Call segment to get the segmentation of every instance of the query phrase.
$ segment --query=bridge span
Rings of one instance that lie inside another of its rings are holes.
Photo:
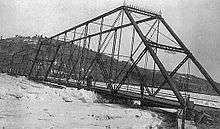
[[[204,77],[212,90],[218,95],[220,95],[220,89],[208,73],[166,21],[161,14],[130,5],[123,5],[101,15],[59,33],[49,38],[41,38],[37,43],[38,48],[34,51],[35,55],[28,60],[22,59],[21,64],[27,63],[25,71],[22,75],[34,80],[43,82],[54,83],[71,87],[81,88],[93,90],[99,93],[112,95],[112,96],[126,99],[139,100],[145,105],[155,107],[160,107],[177,108],[183,110],[183,123],[188,110],[192,109],[196,106],[201,106],[216,107],[210,104],[202,104],[198,101],[203,101],[214,102],[214,100],[205,100],[191,93],[191,97],[187,97],[182,91],[189,93],[187,90],[188,87],[193,87],[191,82],[193,77],[190,73],[190,62],[195,65]],[[125,86],[136,82],[139,86]],[[187,68],[186,74],[179,73]],[[91,85],[93,81],[100,82],[104,82]],[[219,109],[219,103],[216,99],[217,107]],[[172,65],[170,61],[177,63]],[[88,82],[87,85],[82,82]],[[185,85],[183,89],[182,83]]]

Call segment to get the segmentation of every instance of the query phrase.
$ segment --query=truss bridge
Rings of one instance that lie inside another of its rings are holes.
[[[211,97],[210,99],[198,98],[190,87],[193,83],[191,79],[199,79],[190,74],[190,61],[199,70],[206,80],[210,88],[217,97],[220,95],[220,89],[208,73],[166,21],[161,14],[131,6],[125,6],[121,6],[94,18],[55,35],[49,38],[41,38],[38,43],[38,47],[33,58],[25,73],[29,78],[46,83],[50,83],[91,90],[99,93],[111,95],[115,97],[134,100],[139,100],[144,105],[155,107],[161,107],[181,109],[185,111],[188,109],[192,109],[196,106],[206,106],[215,108],[220,107],[219,102]],[[204,101],[217,103],[217,106],[208,105],[204,105],[198,101]],[[186,74],[181,73],[186,69]]]

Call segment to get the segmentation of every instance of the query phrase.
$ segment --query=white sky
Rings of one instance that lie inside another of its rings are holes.
[[[10,37],[16,35],[29,35],[42,34],[49,37],[57,33],[108,11],[122,4],[124,0],[0,0],[0,34],[4,37]],[[162,10],[163,16],[165,19],[172,27],[179,36],[194,54],[215,80],[220,82],[220,43],[219,45],[220,37],[220,0],[147,0],[125,0],[129,3],[134,3],[145,8],[150,8],[154,10]],[[199,73],[194,68],[192,73]]]

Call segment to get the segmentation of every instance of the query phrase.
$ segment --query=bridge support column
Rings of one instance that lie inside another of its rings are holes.
[[[144,98],[143,100],[144,94],[144,87],[142,83],[140,88],[141,92],[141,95],[140,106],[143,107],[143,102]]]
[[[184,108],[183,108],[177,112],[177,116],[178,128],[185,129],[185,124],[186,120],[193,121],[195,116],[195,114],[194,105],[192,101],[189,101],[189,97],[190,98],[188,95],[185,99],[185,101]],[[179,117],[181,120],[178,120]]]

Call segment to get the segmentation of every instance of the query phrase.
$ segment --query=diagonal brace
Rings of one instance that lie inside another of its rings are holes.
[[[151,95],[152,94],[148,88],[145,81],[144,80],[143,76],[142,76],[140,71],[137,66],[136,64],[135,67],[135,68],[139,75],[140,80],[142,84],[141,83],[141,87],[142,87],[144,86],[149,95]],[[131,60],[134,64],[134,61],[132,57],[131,56]],[[141,89],[142,89],[142,88],[141,88]]]
[[[127,16],[133,25],[136,31],[144,43],[144,44],[149,51],[150,54],[159,68],[162,74],[167,81],[170,86],[172,90],[176,96],[181,105],[184,107],[184,103],[185,101],[184,99],[175,85],[168,75],[168,74],[165,68],[162,63],[157,56],[153,50],[149,45],[149,43],[146,39],[142,32],[133,18],[125,6],[124,8],[125,12]]]
[[[169,77],[172,78],[182,65],[187,61],[189,57],[187,55],[177,66],[170,74]],[[161,84],[158,88],[154,93],[153,96],[155,96],[167,82],[165,79],[162,84],[161,82]]]
[[[180,39],[174,32],[172,29],[166,22],[163,18],[160,18],[160,20],[164,25],[170,33],[178,43],[186,52],[189,56],[189,57],[192,61],[197,67],[207,80],[211,85],[218,95],[220,95],[220,91],[219,87],[217,87],[214,81],[208,73],[199,62],[198,60],[197,62],[197,60],[189,50]]]
[[[120,89],[122,85],[126,80],[129,74],[135,67],[140,61],[144,55],[147,51],[147,48],[145,48],[137,58],[136,61],[134,61],[132,65],[127,71],[125,75],[122,79],[119,84],[116,88],[115,91],[116,89],[116,91]]]

